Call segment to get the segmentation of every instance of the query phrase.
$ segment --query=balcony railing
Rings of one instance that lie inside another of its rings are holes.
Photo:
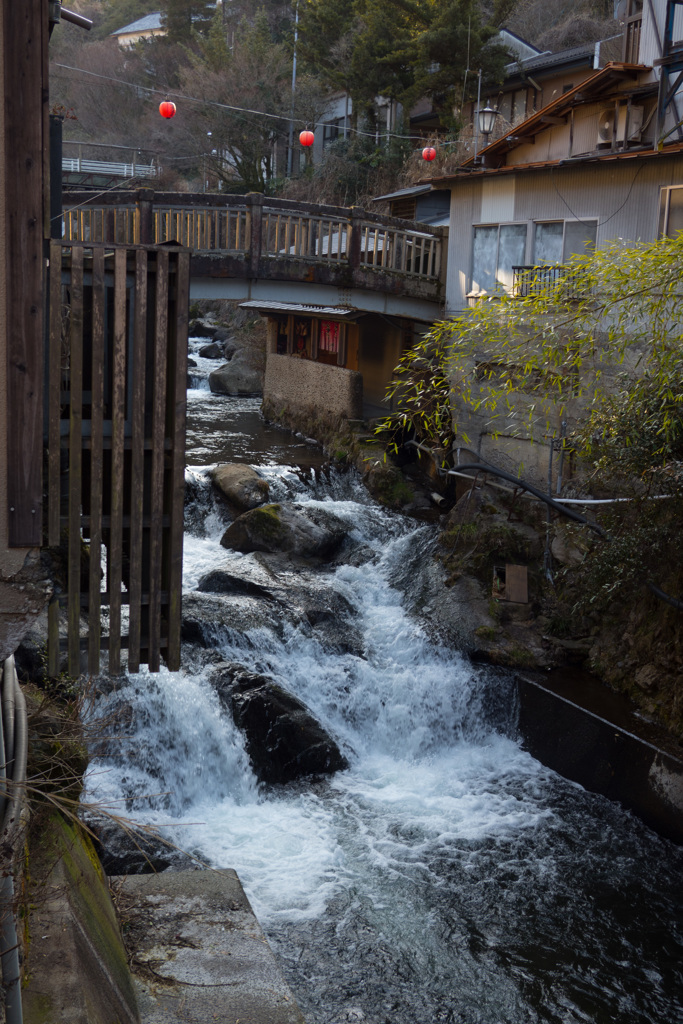
[[[554,264],[550,265],[513,266],[512,296],[517,297],[525,297],[551,291],[560,292],[562,299],[578,299],[584,297],[588,289],[584,275],[576,271],[570,274],[565,266]]]

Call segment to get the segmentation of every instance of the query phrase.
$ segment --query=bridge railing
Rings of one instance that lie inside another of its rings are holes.
[[[395,218],[370,215],[363,209],[304,204],[289,200],[268,198],[258,194],[239,196],[168,194],[142,190],[134,193],[117,193],[91,200],[84,194],[69,194],[64,216],[64,240],[83,242],[109,242],[123,244],[151,244],[175,241],[198,252],[226,252],[249,255],[251,261],[288,258],[379,269],[409,277],[434,280],[442,279],[446,232],[443,228],[414,224]]]

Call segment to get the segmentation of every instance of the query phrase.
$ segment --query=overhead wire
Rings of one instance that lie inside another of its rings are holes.
[[[86,75],[108,82],[117,84],[153,95],[160,96],[177,101],[199,104],[229,111],[239,114],[248,114],[273,119],[279,121],[307,126],[322,127],[328,127],[328,121],[315,121],[289,116],[285,114],[275,114],[208,99],[191,96],[175,91],[164,90],[157,88],[139,85],[116,77],[56,62],[53,66],[61,69]],[[409,141],[424,142],[423,136],[401,134],[392,132],[382,132],[382,138],[394,138]],[[355,134],[375,139],[377,133],[349,127],[349,131]]]

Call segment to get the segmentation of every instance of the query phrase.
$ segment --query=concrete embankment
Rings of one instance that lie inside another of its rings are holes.
[[[111,880],[120,890],[121,905],[142,1024],[207,1024],[211,1021],[248,1021],[252,1024],[304,1024],[304,1019],[288,988],[234,871],[191,870],[151,875],[140,875]]]
[[[283,977],[234,871],[193,870],[109,879],[120,919],[115,912],[108,883],[87,834],[54,811],[42,822],[40,846],[31,863],[30,906],[24,935],[26,954],[22,999],[25,1024],[207,1024],[211,1021],[249,1021],[253,1024],[304,1024],[304,1020]]]
[[[590,791],[600,793],[630,809],[656,832],[683,845],[683,760],[670,749],[665,749],[667,738],[635,715],[622,697],[567,673],[551,675],[547,680],[523,674],[517,677],[519,704],[519,732],[525,746],[533,756],[566,778],[579,783]]]

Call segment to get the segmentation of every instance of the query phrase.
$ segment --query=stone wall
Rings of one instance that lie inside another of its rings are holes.
[[[272,408],[277,408],[279,404],[302,409],[318,409],[336,416],[345,416],[350,419],[362,419],[363,395],[363,379],[359,372],[344,368],[268,352],[264,388],[264,401]]]

